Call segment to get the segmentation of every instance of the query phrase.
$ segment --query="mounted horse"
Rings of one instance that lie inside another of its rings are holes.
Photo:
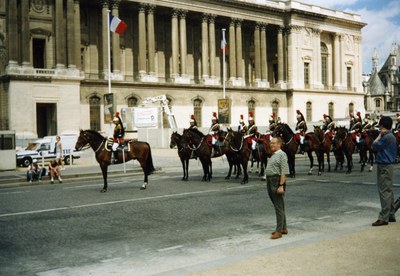
[[[339,167],[341,171],[343,169],[344,159],[344,153],[342,149],[343,141],[345,137],[340,137],[337,135],[344,135],[346,134],[342,131],[337,131],[341,128],[339,127],[335,127],[334,131],[333,142],[332,140],[333,152],[335,157],[336,163],[334,171],[335,170],[336,172]]]
[[[366,163],[368,162],[370,165],[369,172],[372,172],[373,168],[374,158],[374,153],[372,149],[372,144],[379,134],[379,130],[371,129],[362,132],[360,140],[360,152],[361,172],[363,171]]]
[[[324,157],[323,155],[326,154],[327,158],[328,168],[328,172],[332,171],[331,170],[330,161],[330,153],[332,148],[333,142],[333,132],[329,132],[325,134],[322,130],[320,126],[314,126],[314,132],[317,136],[321,142],[320,146],[320,150],[322,155],[321,158],[322,162],[322,171],[324,171]]]
[[[290,175],[289,176],[293,178],[295,177],[295,155],[298,149],[299,144],[295,142],[295,138],[294,140],[295,135],[291,128],[287,124],[283,123],[279,124],[278,124],[273,133],[273,137],[279,136],[283,139],[284,143],[284,145],[282,149],[287,155]]]
[[[228,127],[228,134],[226,135],[225,142],[227,145],[227,149],[231,154],[233,151],[232,160],[233,164],[237,164],[242,166],[244,176],[240,184],[248,183],[248,175],[247,168],[251,152],[251,143],[246,141],[246,139],[243,139],[243,134],[239,132],[235,131]],[[238,174],[237,177],[238,179]]]
[[[182,136],[183,143],[185,143],[190,150],[195,152],[197,156],[202,164],[203,171],[204,173],[202,181],[210,181],[212,177],[212,164],[211,157],[218,157],[224,155],[227,151],[226,147],[220,146],[219,151],[220,149],[220,154],[213,154],[213,146],[211,143],[212,140],[210,135],[205,135],[198,130],[184,129]],[[224,136],[225,134],[223,131],[220,136]]]
[[[96,131],[90,130],[80,130],[80,134],[75,146],[76,150],[81,150],[88,145],[95,151],[95,157],[101,168],[104,182],[104,185],[101,192],[106,192],[108,187],[107,182],[108,166],[111,165],[111,155],[112,153],[111,148],[112,140],[108,140]],[[120,164],[136,158],[141,166],[144,173],[144,182],[140,189],[146,189],[148,182],[148,176],[155,170],[153,164],[150,145],[145,142],[129,140],[126,139],[124,142],[126,146],[124,153],[119,149],[116,153],[117,162],[114,164]]]
[[[182,164],[183,174],[182,181],[186,181],[188,180],[188,176],[189,160],[194,157],[192,157],[192,152],[184,141],[182,137],[183,136],[176,132],[173,132],[170,139],[170,147],[171,149],[175,147],[177,147],[178,151],[178,155],[180,159]]]
[[[336,147],[337,149],[341,149],[346,157],[347,161],[347,174],[351,173],[353,166],[353,160],[352,156],[354,152],[357,145],[356,142],[356,133],[349,133],[347,129],[344,127],[339,127],[336,132],[335,137],[335,141]]]
[[[260,135],[259,139],[257,141],[257,148],[256,152],[258,156],[258,160],[260,161],[260,171],[259,176],[265,177],[264,176],[264,174],[268,159],[269,158],[271,157],[273,153],[270,146],[270,141],[271,137],[270,133],[265,135]]]

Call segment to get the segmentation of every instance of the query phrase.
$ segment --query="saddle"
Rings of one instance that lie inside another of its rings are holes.
[[[334,135],[332,131],[328,132],[325,136],[325,139],[329,139],[327,140],[331,143],[333,143],[333,135]]]
[[[130,139],[127,139],[129,140],[124,140],[123,142],[119,144],[116,151],[122,151],[124,149],[125,151],[129,151],[130,149],[130,143],[134,140]],[[111,138],[107,138],[107,139],[104,146],[105,150],[110,151],[112,151],[112,146],[114,143],[113,139]]]

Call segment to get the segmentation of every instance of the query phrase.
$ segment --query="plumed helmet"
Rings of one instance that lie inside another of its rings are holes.
[[[215,112],[213,112],[212,117],[213,115],[212,120],[217,120],[217,113]]]
[[[398,113],[396,114],[397,118],[400,118],[400,113]]]
[[[327,115],[325,114],[323,114],[323,118],[326,119],[327,117]]]
[[[302,117],[303,117],[301,112],[299,111],[301,110],[296,110],[297,116],[296,115],[297,119],[302,119]]]
[[[275,121],[276,116],[277,115],[273,112],[270,116],[269,122],[271,123]]]
[[[248,120],[250,121],[254,121],[254,117],[252,112],[249,112],[249,116]]]
[[[113,117],[113,122],[116,123],[116,124],[121,122],[121,120],[119,116],[119,112],[116,112],[114,118]]]
[[[240,116],[240,118],[239,123],[243,123],[244,121],[244,117],[242,113]]]
[[[190,123],[194,123],[195,122],[195,118],[194,114],[192,114],[190,119]]]

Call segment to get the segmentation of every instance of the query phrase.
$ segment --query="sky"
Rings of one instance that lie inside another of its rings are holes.
[[[370,73],[372,65],[372,55],[375,48],[377,49],[379,60],[379,66],[382,66],[389,54],[393,42],[400,46],[400,0],[295,0],[299,2],[317,5],[322,7],[354,13],[361,15],[362,22],[369,24],[362,29],[362,44],[363,66],[363,73]]]

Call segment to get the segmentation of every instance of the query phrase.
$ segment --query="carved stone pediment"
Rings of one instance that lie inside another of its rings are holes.
[[[45,30],[47,29],[39,28],[35,28],[30,30],[31,35],[44,35],[48,37],[50,37],[52,35],[51,31]]]
[[[307,56],[303,56],[302,58],[304,62],[311,62],[312,61],[312,57],[309,55],[305,55]]]

